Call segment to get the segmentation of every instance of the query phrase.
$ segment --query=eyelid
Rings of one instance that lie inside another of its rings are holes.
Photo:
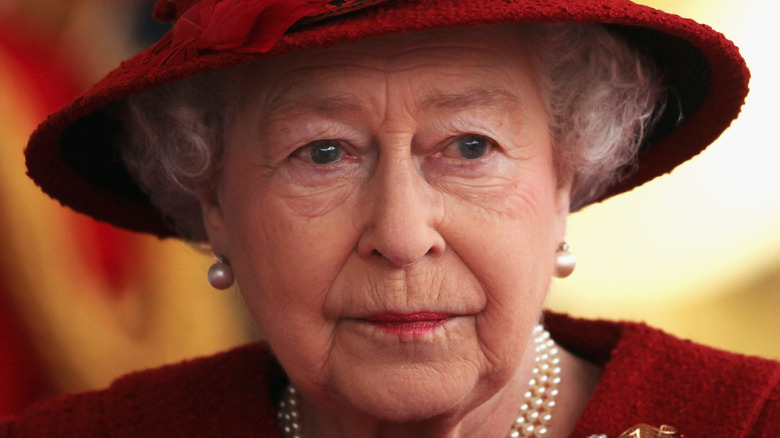
[[[337,141],[348,152],[353,155],[357,149],[353,145],[360,145],[365,135],[354,126],[341,121],[327,120],[320,118],[311,118],[304,116],[294,120],[286,120],[282,123],[276,123],[263,133],[266,137],[272,137],[278,146],[279,159],[288,158],[295,155],[299,149],[304,148],[319,141]]]

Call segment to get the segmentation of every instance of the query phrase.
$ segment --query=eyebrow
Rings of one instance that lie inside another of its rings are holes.
[[[267,106],[272,110],[268,112],[275,118],[282,118],[305,114],[314,114],[325,117],[339,117],[347,114],[362,113],[368,111],[368,104],[358,96],[346,94],[334,96],[332,95],[315,97],[309,96],[297,97],[280,99],[280,101],[273,101]]]
[[[493,108],[505,111],[521,111],[523,108],[523,101],[516,95],[506,90],[496,88],[492,89],[476,88],[453,93],[435,89],[427,93],[417,101],[417,106],[424,110],[442,110],[489,109]]]
[[[438,89],[434,89],[426,93],[414,103],[422,110],[426,111],[445,110],[449,111],[486,110],[498,110],[503,112],[522,111],[524,105],[521,99],[511,92],[501,89],[472,88],[457,92],[445,92]],[[267,107],[272,110],[268,112],[275,119],[292,117],[305,114],[315,114],[323,117],[338,118],[354,114],[364,114],[370,111],[370,105],[362,96],[351,94],[338,95],[289,97],[272,100]]]

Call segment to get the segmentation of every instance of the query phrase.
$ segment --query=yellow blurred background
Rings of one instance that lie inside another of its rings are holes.
[[[752,71],[751,93],[740,119],[707,151],[672,174],[636,190],[571,216],[567,238],[579,262],[573,277],[554,281],[549,301],[549,308],[586,317],[642,320],[683,337],[728,350],[780,359],[780,230],[774,225],[780,223],[780,143],[773,131],[780,93],[772,17],[780,15],[780,5],[769,0],[729,1],[697,0],[647,0],[640,2],[712,25],[739,45]],[[9,51],[0,46],[0,176],[0,199],[7,207],[0,217],[6,236],[0,255],[9,303],[26,331],[46,378],[44,395],[106,386],[116,375],[225,349],[256,337],[236,293],[215,291],[206,283],[206,271],[213,260],[181,242],[133,235],[102,226],[72,213],[45,197],[24,175],[22,151],[27,137],[48,110],[29,98],[31,85]],[[0,0],[0,19],[30,22],[25,28],[62,54],[78,89],[83,89],[139,48],[127,19],[152,3],[97,0]],[[95,259],[94,252],[117,258],[107,271],[105,260]]]
[[[683,337],[729,350],[780,359],[780,186],[780,141],[775,133],[780,97],[780,63],[775,54],[778,41],[771,18],[780,13],[780,3],[767,0],[734,1],[692,0],[645,0],[639,2],[708,24],[723,33],[738,45],[752,72],[751,91],[740,117],[724,135],[700,155],[668,175],[631,192],[571,216],[567,238],[578,261],[577,271],[568,279],[554,282],[549,302],[551,308],[583,316],[642,320]]]

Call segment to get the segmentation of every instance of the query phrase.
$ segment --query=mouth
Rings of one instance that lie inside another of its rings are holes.
[[[378,329],[388,334],[405,338],[424,335],[432,332],[447,323],[453,316],[452,314],[440,312],[424,312],[406,313],[385,313],[374,315],[364,318],[364,321],[372,325]]]

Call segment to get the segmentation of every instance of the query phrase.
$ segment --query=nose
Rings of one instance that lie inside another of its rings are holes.
[[[445,248],[445,241],[436,228],[441,218],[441,198],[419,172],[407,148],[383,155],[378,159],[375,171],[368,183],[367,198],[364,208],[366,212],[365,227],[358,243],[358,254],[366,259],[378,258],[396,267],[409,267],[428,257],[435,257],[441,255]]]

